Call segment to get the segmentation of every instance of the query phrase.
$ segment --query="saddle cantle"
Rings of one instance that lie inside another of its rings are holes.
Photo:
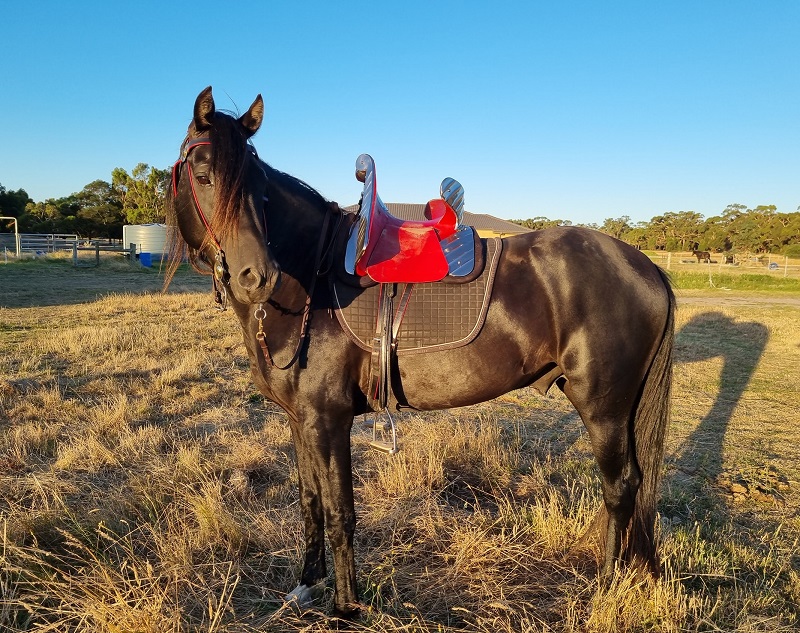
[[[374,160],[367,154],[361,154],[356,161],[356,178],[364,184],[357,220],[352,226],[345,255],[345,269],[349,274],[361,277],[367,276],[378,283],[422,283],[439,281],[447,276],[458,277],[470,275],[474,266],[475,257],[474,250],[475,236],[473,227],[461,225],[463,214],[463,189],[457,181],[447,177],[440,187],[441,199],[430,200],[425,209],[425,221],[405,221],[392,215],[378,195]]]

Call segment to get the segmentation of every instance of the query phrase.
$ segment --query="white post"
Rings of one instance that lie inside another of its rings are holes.
[[[20,257],[21,249],[21,242],[19,233],[18,228],[17,218],[12,216],[0,216],[0,220],[9,220],[13,221],[15,237],[16,255],[18,259]]]

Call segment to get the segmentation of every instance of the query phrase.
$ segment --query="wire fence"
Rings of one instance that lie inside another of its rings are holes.
[[[782,255],[770,254],[758,256],[732,258],[724,254],[710,253],[708,258],[703,257],[699,258],[691,252],[644,251],[652,261],[668,271],[711,273],[718,274],[726,273],[731,274],[741,273],[774,275],[779,277],[800,278],[800,259],[790,258]]]
[[[17,235],[13,234],[0,234],[0,262],[5,263],[19,259],[46,256],[56,256],[71,257],[74,266],[99,266],[101,262],[101,254],[116,254],[126,257],[132,262],[140,260],[143,265],[149,266],[152,260],[150,252],[139,255],[137,245],[133,243],[126,246],[121,240],[107,239],[84,240],[73,234],[21,234]],[[147,262],[139,259],[147,254]]]

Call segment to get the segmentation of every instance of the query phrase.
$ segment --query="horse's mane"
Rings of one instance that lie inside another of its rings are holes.
[[[261,161],[267,175],[271,183],[279,187],[289,196],[296,199],[301,199],[314,205],[322,207],[329,204],[329,201],[322,196],[319,192],[310,185],[298,178],[275,168],[263,161]]]
[[[315,189],[299,178],[278,170],[262,161],[262,165],[268,178],[267,227],[270,248],[284,271],[298,273],[313,263],[313,253],[319,238],[319,233],[326,213],[331,213],[333,218],[341,218],[345,213],[337,204],[326,199]],[[341,219],[331,221],[338,229]]]

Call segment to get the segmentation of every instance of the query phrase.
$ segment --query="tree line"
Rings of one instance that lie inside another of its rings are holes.
[[[121,239],[123,225],[165,221],[164,206],[166,188],[169,184],[170,170],[152,167],[145,163],[139,163],[128,173],[123,167],[112,170],[111,181],[96,180],[88,184],[80,191],[65,197],[37,202],[31,199],[24,189],[8,190],[0,183],[0,215],[16,218],[21,233],[59,233],[76,234],[82,237],[93,237]],[[6,229],[4,221],[0,221],[0,232]]]
[[[800,257],[800,212],[779,213],[775,205],[761,205],[751,208],[741,204],[730,204],[720,214],[706,219],[701,214],[691,211],[669,212],[653,217],[650,221],[633,223],[629,216],[606,219],[601,225],[593,224],[586,225],[643,249],[671,251],[688,251],[699,250],[719,253],[744,254],[781,254],[791,257]],[[572,225],[570,221],[550,220],[544,217],[537,217],[532,219],[511,221],[529,228],[539,229],[551,226]]]
[[[17,217],[20,233],[73,233],[85,237],[122,238],[122,225],[164,221],[165,196],[170,180],[170,171],[140,163],[129,172],[122,168],[113,169],[110,182],[97,180],[86,185],[82,190],[67,197],[34,202],[23,189],[12,191],[0,185],[0,215]],[[647,250],[682,251],[701,250],[721,253],[760,254],[782,254],[792,257],[800,257],[800,212],[779,213],[774,205],[761,205],[751,208],[741,204],[730,204],[718,215],[705,219],[701,214],[691,211],[669,212],[653,217],[650,221],[633,223],[629,216],[607,219],[601,224],[585,225]],[[510,221],[534,229],[573,224],[567,220],[552,220],[541,216],[530,219]],[[0,220],[0,231],[8,229]]]

